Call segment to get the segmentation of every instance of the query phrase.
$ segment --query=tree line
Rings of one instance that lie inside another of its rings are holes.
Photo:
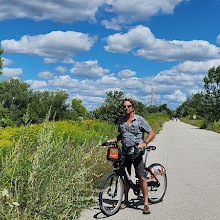
[[[93,111],[88,111],[82,104],[82,100],[78,99],[72,99],[71,103],[67,103],[69,96],[67,92],[62,90],[54,91],[50,91],[46,90],[42,91],[33,91],[28,83],[24,82],[20,79],[16,78],[10,78],[0,82],[0,126],[3,127],[10,126],[12,127],[21,125],[27,123],[27,118],[32,123],[42,123],[49,112],[50,112],[50,120],[58,121],[61,120],[77,120],[85,118],[95,118],[111,122],[116,123],[120,116],[123,114],[121,106],[122,101],[124,98],[124,93],[120,91],[113,91],[106,93],[107,96],[103,104]],[[157,113],[159,112],[171,114],[171,110],[168,109],[166,103],[158,107],[154,106],[147,106],[138,101],[135,101],[136,105],[136,112],[144,117],[145,117],[147,113]]]
[[[181,105],[176,109],[176,114],[181,117],[193,117],[193,115],[197,115],[195,116],[200,119],[205,119],[205,121],[202,128],[206,128],[208,124],[212,122],[216,122],[220,121],[220,64],[219,66],[210,69],[209,68],[208,75],[203,78],[204,90],[205,91],[195,94],[190,97]]]
[[[4,127],[9,126],[19,126],[26,123],[28,117],[32,123],[42,123],[49,111],[50,113],[50,120],[76,120],[84,118],[97,118],[102,120],[106,120],[113,123],[117,123],[119,117],[123,114],[121,106],[121,103],[125,96],[123,91],[111,91],[106,93],[106,98],[103,104],[93,111],[88,111],[82,104],[82,100],[74,99],[68,105],[67,101],[69,97],[68,93],[62,90],[56,91],[33,91],[28,83],[21,81],[20,79],[10,78],[11,79],[4,80],[0,82],[0,126]],[[204,85],[204,91],[193,95],[187,98],[187,100],[174,111],[171,111],[167,106],[167,104],[163,104],[159,106],[147,106],[139,101],[135,100],[135,112],[144,117],[150,113],[164,113],[172,117],[173,115],[177,117],[191,117],[195,115],[199,118],[204,118],[205,120],[204,128],[208,123],[218,121],[220,120],[220,85],[219,87],[220,79],[220,66],[211,68],[208,72],[208,75],[204,77],[203,81]],[[2,74],[1,70],[2,66],[2,58],[0,57],[0,76]],[[0,55],[4,52],[0,47]]]

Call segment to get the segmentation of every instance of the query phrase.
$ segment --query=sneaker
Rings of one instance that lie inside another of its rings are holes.
[[[122,202],[120,206],[120,209],[124,209],[128,207],[130,207],[130,203],[128,202]]]
[[[149,206],[145,205],[144,204],[143,214],[150,214],[151,213],[150,208]]]

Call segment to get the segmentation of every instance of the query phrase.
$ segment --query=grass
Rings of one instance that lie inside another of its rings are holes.
[[[214,122],[213,122],[206,124],[205,120],[204,119],[198,120],[197,119],[195,120],[187,118],[181,118],[180,120],[185,123],[187,123],[200,128],[204,128],[208,130],[214,131],[215,132],[220,133],[220,121]]]
[[[0,219],[76,219],[82,208],[87,206],[93,203],[93,197],[96,193],[104,177],[111,169],[111,163],[106,160],[106,148],[101,147],[101,143],[117,135],[117,127],[118,126],[97,120],[73,121],[48,122],[48,117],[44,123],[39,125],[29,125],[13,129],[9,128],[1,129],[0,148],[1,163],[0,164]],[[158,133],[164,122],[169,118],[165,115],[149,115],[147,120],[154,131]]]

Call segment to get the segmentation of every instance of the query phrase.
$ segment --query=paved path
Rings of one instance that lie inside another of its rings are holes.
[[[144,219],[155,220],[220,220],[220,134],[202,129],[180,122],[171,122],[171,121],[164,124],[162,131],[156,137],[152,144],[157,146],[157,150],[150,153],[147,164],[158,162],[164,165],[167,170],[168,182],[167,192],[162,203],[150,205],[152,213],[149,215],[142,215],[143,204],[140,204],[137,209],[131,208],[127,208],[110,217],[105,217],[100,211],[98,205],[95,206],[83,211],[79,220],[93,220],[97,219],[118,220],[140,220]],[[131,192],[129,195],[129,199],[133,199],[137,198]]]

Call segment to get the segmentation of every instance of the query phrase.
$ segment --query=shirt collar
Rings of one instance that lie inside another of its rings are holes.
[[[136,120],[137,119],[137,115],[135,114],[134,113],[134,117],[132,121]],[[123,118],[124,122],[125,120],[125,115]]]

